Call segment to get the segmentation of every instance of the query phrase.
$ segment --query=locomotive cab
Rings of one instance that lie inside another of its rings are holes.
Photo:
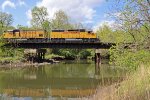
[[[12,38],[19,38],[20,36],[20,30],[7,30],[9,31],[5,31],[3,34],[3,38],[5,39]]]
[[[86,31],[90,34],[94,32],[91,31]]]
[[[6,39],[11,37],[12,39],[13,35],[13,30],[7,30],[9,31],[4,31],[3,35],[3,39],[4,37]]]

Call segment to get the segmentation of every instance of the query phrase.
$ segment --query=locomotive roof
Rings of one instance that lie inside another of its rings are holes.
[[[92,30],[80,29],[70,29],[66,30],[62,29],[53,29],[52,32],[59,32],[70,31],[74,31],[87,32],[92,32]]]
[[[55,32],[59,32],[70,31],[74,31],[87,32],[85,31],[89,32],[92,32],[92,30],[80,29],[70,29],[66,30],[62,29],[53,29],[50,31]],[[26,31],[45,31],[40,29],[38,30],[25,30],[15,29],[13,30],[6,30],[9,32],[13,32]]]

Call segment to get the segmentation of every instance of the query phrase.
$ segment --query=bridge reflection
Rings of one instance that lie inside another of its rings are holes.
[[[5,73],[0,73],[0,94],[2,95],[6,94],[6,99],[12,97],[10,98],[17,97],[22,97],[24,98],[29,97],[33,98],[36,97],[40,98],[59,97],[69,97],[73,98],[82,97],[86,97],[91,96],[95,94],[96,90],[99,86],[104,87],[102,86],[107,86],[115,82],[119,82],[117,81],[123,79],[119,77],[114,77],[102,76],[104,77],[99,76],[99,78],[93,77],[94,73],[94,69],[93,64],[67,64],[61,64],[61,66],[56,64],[57,65],[51,65],[51,69],[50,67],[43,66],[37,67],[31,67],[20,70],[22,71],[17,71],[13,72],[10,70],[11,73],[8,72],[4,74]],[[109,71],[109,74],[113,72]],[[93,73],[93,75],[90,74]]]
[[[94,95],[98,86],[106,86],[111,84],[115,82],[119,82],[117,81],[122,78],[113,78],[95,79],[77,78],[71,79],[73,78],[55,78],[51,79],[49,78],[46,80],[41,80],[37,79],[32,81],[27,79],[18,79],[18,78],[7,80],[7,84],[6,82],[1,92],[2,94],[6,94],[9,96],[26,97],[40,97],[55,96],[59,96],[63,97],[67,96],[68,97],[85,97],[89,96]]]
[[[73,89],[44,89],[46,90],[42,89],[33,89],[29,88],[21,89],[16,89],[10,88],[8,89],[4,89],[3,92],[4,93],[8,95],[9,96],[25,97],[46,97],[51,96],[56,97],[54,96],[58,97],[56,96],[71,97],[80,97],[89,96],[94,94],[96,90],[94,89],[85,89],[79,90],[75,89],[77,90]]]

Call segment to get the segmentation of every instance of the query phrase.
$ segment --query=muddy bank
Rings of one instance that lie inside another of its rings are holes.
[[[29,56],[31,57],[28,57],[25,59],[26,58],[22,59],[18,59],[14,60],[13,58],[9,59],[0,58],[2,59],[0,62],[0,68],[3,67],[18,67],[33,66],[37,66],[46,65],[58,63],[65,60],[75,60],[77,59],[72,59],[61,57],[54,57],[47,59],[39,59],[33,56]]]
[[[53,59],[47,59],[43,60],[39,62],[28,61],[24,62],[20,61],[15,62],[11,62],[7,63],[9,62],[5,63],[7,62],[3,63],[0,63],[0,68],[10,67],[14,68],[19,67],[34,66],[37,67],[43,65],[47,65],[59,63],[61,61],[57,61]]]

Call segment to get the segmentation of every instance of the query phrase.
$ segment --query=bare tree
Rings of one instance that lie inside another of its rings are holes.
[[[150,40],[149,42],[150,38],[150,1],[148,0],[127,0],[125,1],[124,2],[124,6],[122,8],[118,8],[117,10],[117,14],[111,14],[115,16],[116,20],[119,24],[121,24],[122,28],[121,26],[122,30],[123,30],[131,36],[133,40],[133,43],[138,45],[142,45],[141,48],[143,45],[145,49],[145,46],[150,45]],[[118,5],[120,5],[118,4],[123,1],[120,0],[116,0]]]

